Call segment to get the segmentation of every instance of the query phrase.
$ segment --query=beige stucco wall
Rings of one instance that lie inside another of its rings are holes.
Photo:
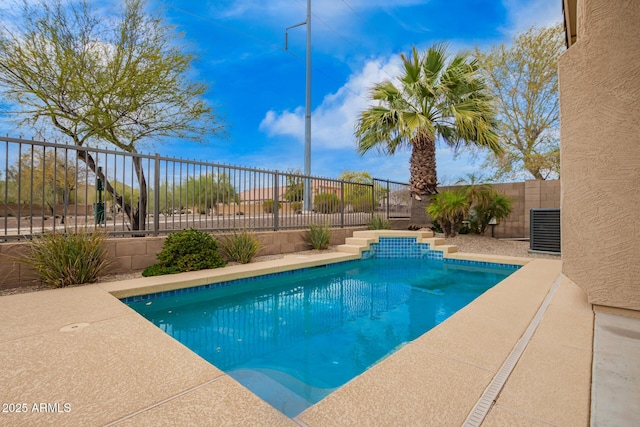
[[[559,63],[561,114],[561,158],[562,180],[561,187],[563,273],[587,292],[589,301],[595,304],[640,310],[640,43],[640,0],[578,0],[578,38],[576,43],[561,56]]]

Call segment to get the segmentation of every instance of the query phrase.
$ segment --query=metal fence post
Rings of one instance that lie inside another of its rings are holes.
[[[272,210],[274,218],[273,221],[274,227],[274,231],[277,231],[279,227],[279,211],[278,207],[279,201],[279,191],[278,187],[279,181],[279,174],[277,169],[274,174],[274,183],[273,190],[274,188],[273,197],[273,208]]]
[[[371,204],[372,209],[371,212],[371,217],[373,220],[373,218],[375,214],[376,203],[375,198],[375,181],[372,181],[371,188],[371,197],[372,195]]]
[[[390,214],[390,184],[389,180],[387,180],[386,199],[386,217],[388,221]]]
[[[159,221],[160,199],[160,157],[158,153],[155,153],[154,162],[154,216],[153,214],[154,222],[153,228],[154,236],[159,236]]]
[[[341,216],[341,228],[344,228],[345,224],[344,218],[345,216],[345,209],[344,196],[345,198],[344,189],[344,181],[340,181],[341,191],[340,189],[341,195],[341,204],[340,208]]]
[[[7,157],[0,163],[0,174],[5,179],[0,184],[0,197],[4,196],[5,202],[0,208],[0,241],[19,240],[36,233],[42,233],[58,223],[54,217],[58,203],[62,201],[65,226],[76,229],[88,225],[92,203],[98,201],[97,186],[91,181],[96,175],[104,181],[107,202],[111,204],[113,219],[107,226],[111,236],[144,234],[158,236],[188,227],[197,227],[207,231],[226,231],[241,225],[258,230],[304,228],[312,221],[324,221],[336,227],[358,226],[367,223],[366,185],[370,185],[372,214],[391,215],[391,194],[394,194],[394,216],[408,217],[408,212],[404,212],[408,203],[407,184],[388,180],[373,179],[372,183],[347,182],[336,179],[317,178],[307,175],[232,166],[214,163],[165,157],[157,153],[153,154],[125,153],[107,149],[96,148],[92,149],[54,142],[34,141],[0,136]],[[327,213],[320,204],[317,211],[296,217],[293,203],[280,204],[280,187],[294,186],[296,200],[305,181],[312,183],[310,196],[331,195]],[[138,190],[147,194],[147,210],[144,218],[149,223],[145,230],[131,230],[129,226]],[[145,175],[144,188],[139,187],[136,182],[135,161],[143,166]],[[46,205],[46,197],[52,197],[55,201],[51,216],[40,212]],[[52,170],[54,186],[36,184]],[[234,200],[242,201],[243,212],[233,207]],[[258,204],[272,207],[272,212],[262,212]],[[335,212],[335,195],[338,191],[339,212]],[[195,207],[205,206],[197,220]],[[37,218],[39,210],[42,224],[35,225],[34,214]],[[80,203],[84,203],[84,217],[79,216]],[[214,208],[208,214],[209,194]],[[29,222],[17,220],[23,215],[29,215]],[[349,189],[350,195],[348,205],[346,193]],[[148,203],[152,193],[154,198],[152,203]],[[64,184],[63,193],[57,189]],[[271,223],[268,215],[273,215]],[[67,217],[73,211],[75,215]]]

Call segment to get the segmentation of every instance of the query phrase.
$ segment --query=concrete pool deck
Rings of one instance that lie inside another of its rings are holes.
[[[531,323],[548,294],[553,290],[543,317],[481,425],[588,425],[590,419],[594,313],[583,292],[560,273],[561,261],[535,259],[437,327],[393,354],[292,420],[288,418],[160,330],[115,298],[207,283],[254,274],[257,269],[268,272],[358,258],[358,254],[330,253],[316,255],[288,256],[283,259],[221,269],[0,297],[0,401],[9,412],[0,412],[0,425],[226,425],[305,426],[313,427],[346,425],[462,425]],[[16,414],[17,405],[27,410]]]

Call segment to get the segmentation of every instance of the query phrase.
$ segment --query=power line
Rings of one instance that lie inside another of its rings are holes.
[[[380,34],[375,27],[370,24],[368,20],[364,19],[346,0],[341,0],[342,3],[357,17],[371,29],[372,29],[374,33],[380,37],[382,39],[386,41],[387,39]],[[381,71],[382,71],[390,77],[390,78],[394,79],[397,77],[392,75],[382,68],[381,67]]]
[[[182,13],[199,19],[231,32],[238,34],[274,48],[290,55],[303,63],[304,59],[292,52],[279,45],[245,32],[229,26],[221,24],[213,20],[183,9],[172,5],[167,6]],[[368,99],[357,92],[343,85],[341,80],[329,74],[323,70],[312,65],[313,70],[321,74],[330,80],[340,84],[348,91],[363,99],[368,100]]]
[[[342,35],[325,21],[316,14],[312,12],[312,16],[320,22],[336,35],[341,38],[346,42],[351,44],[351,42]],[[294,0],[296,3],[302,7],[306,7],[298,0]]]

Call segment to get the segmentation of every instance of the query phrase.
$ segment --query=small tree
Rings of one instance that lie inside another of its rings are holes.
[[[502,194],[498,193],[494,190],[489,198],[482,203],[476,204],[471,210],[469,214],[470,222],[470,227],[472,231],[478,234],[484,234],[492,219],[500,221],[508,217],[512,211],[513,200]]]
[[[218,175],[212,174],[204,175],[200,175],[196,177],[191,177],[184,181],[182,186],[183,199],[179,205],[189,208],[197,208],[198,212],[202,214],[206,213],[208,209],[212,209],[217,210],[218,204],[230,205],[232,203],[239,203],[239,197],[231,182],[231,178],[228,174],[222,173]]]
[[[0,90],[5,102],[23,123],[34,127],[44,125],[71,139],[75,145],[84,147],[94,142],[106,143],[126,152],[137,153],[142,142],[164,137],[188,138],[200,141],[204,135],[219,133],[223,129],[203,99],[206,88],[204,84],[190,80],[188,76],[195,56],[183,53],[173,28],[165,24],[160,17],[147,15],[144,11],[144,0],[123,0],[123,9],[117,9],[106,19],[84,1],[39,0],[34,3],[25,1],[16,16],[8,16],[10,9],[4,9],[4,25],[0,26]],[[128,203],[99,169],[94,158],[88,151],[79,151],[78,156],[105,184],[105,189],[122,208],[133,230],[145,230],[147,203],[147,184],[140,157],[132,157],[140,195],[135,206]]]
[[[557,58],[565,49],[564,29],[561,24],[547,28],[532,28],[517,36],[510,46],[502,44],[492,48],[487,53],[476,49],[475,54],[491,91],[497,102],[500,144],[504,151],[496,157],[492,156],[488,157],[485,166],[496,169],[495,179],[516,178],[524,171],[529,173],[536,179],[556,178],[560,174],[559,129],[559,108]]]
[[[344,198],[345,204],[350,205],[355,212],[371,212],[380,198],[384,197],[386,190],[380,189],[377,191],[372,191],[373,187],[373,178],[368,172],[360,171],[351,171],[347,170],[342,172],[338,177],[339,180],[346,181],[344,188]]]
[[[512,210],[513,200],[510,198],[498,192],[475,175],[471,174],[467,180],[461,180],[457,183],[466,182],[467,184],[461,188],[460,192],[466,196],[469,209],[468,217],[470,230],[477,234],[484,234],[488,226],[492,219],[499,221],[509,216]]]
[[[460,191],[446,191],[441,193],[437,194],[432,197],[431,204],[427,207],[428,213],[432,218],[440,224],[446,237],[455,237],[458,233],[462,225],[462,222],[469,212],[469,203],[466,194]]]
[[[12,186],[14,200],[21,203],[34,204],[43,204],[42,208],[47,207],[50,214],[55,216],[55,207],[59,204],[63,204],[62,224],[65,220],[68,204],[75,201],[73,189],[74,190],[79,181],[83,181],[83,174],[75,166],[71,159],[65,157],[65,153],[57,152],[52,148],[43,147],[39,149],[34,147],[31,152],[24,153],[9,169],[8,174],[14,183],[20,182],[20,186]],[[18,187],[21,192],[18,194]]]
[[[300,169],[295,170],[289,169],[286,173],[286,188],[284,192],[283,197],[286,201],[291,202],[298,202],[303,200],[304,196],[304,184]]]

